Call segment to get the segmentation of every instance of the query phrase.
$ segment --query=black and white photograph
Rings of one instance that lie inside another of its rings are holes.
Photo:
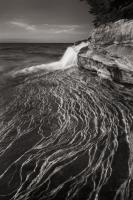
[[[0,0],[0,200],[133,200],[133,0]]]

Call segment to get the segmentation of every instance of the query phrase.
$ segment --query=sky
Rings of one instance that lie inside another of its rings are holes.
[[[0,0],[0,42],[72,42],[88,38],[90,33],[93,29],[92,20],[93,17],[89,14],[88,9],[88,5],[84,2],[80,2],[80,0]]]

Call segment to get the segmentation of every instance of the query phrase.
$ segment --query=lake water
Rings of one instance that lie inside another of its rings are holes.
[[[64,199],[73,200],[127,200],[132,199],[133,195],[132,186],[132,161],[130,140],[133,129],[133,87],[120,84],[107,80],[99,78],[96,73],[84,69],[80,69],[74,65],[68,68],[51,71],[47,70],[38,70],[31,73],[18,74],[12,76],[15,72],[30,67],[60,60],[69,44],[0,44],[0,69],[1,73],[0,84],[0,179],[0,200],[66,200]]]

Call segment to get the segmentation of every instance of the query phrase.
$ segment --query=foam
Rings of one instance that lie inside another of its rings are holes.
[[[83,42],[79,44],[80,45],[69,47],[67,48],[64,54],[60,60],[55,62],[44,64],[32,66],[28,68],[25,68],[16,72],[15,71],[15,75],[23,73],[26,74],[39,71],[40,70],[52,71],[59,70],[63,70],[69,68],[73,66],[77,66],[77,57],[80,50],[82,48],[86,46],[88,46],[88,42]]]

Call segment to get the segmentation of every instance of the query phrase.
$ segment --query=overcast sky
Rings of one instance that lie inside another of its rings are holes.
[[[91,21],[92,23],[92,17],[88,12],[88,5],[84,2],[80,2],[80,0],[0,0],[0,42],[6,42],[10,41],[11,42],[72,42],[86,38],[89,36],[89,32],[91,32],[93,27]]]

